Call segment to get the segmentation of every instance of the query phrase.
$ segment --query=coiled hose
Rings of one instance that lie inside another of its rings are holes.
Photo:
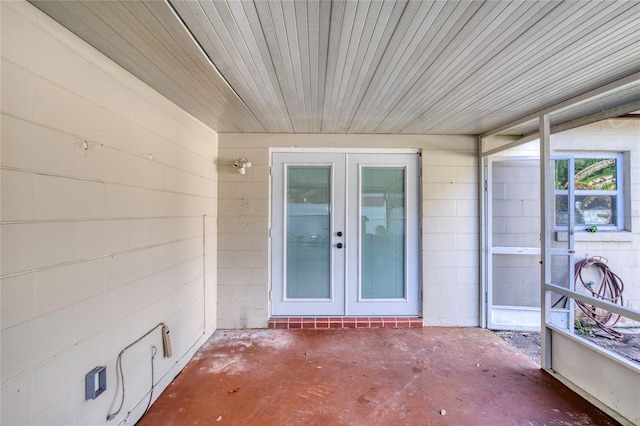
[[[590,292],[592,297],[596,298],[624,306],[622,294],[624,287],[622,280],[607,266],[607,259],[600,256],[595,256],[578,261],[574,267],[575,279],[574,284],[577,292],[578,282]],[[620,338],[624,337],[619,333],[612,329],[620,319],[620,315],[596,307],[587,303],[576,300],[575,302],[585,315],[593,321],[603,331],[616,338]],[[585,280],[583,273],[587,268],[596,267],[600,270],[602,277],[601,281],[597,284],[590,280]]]

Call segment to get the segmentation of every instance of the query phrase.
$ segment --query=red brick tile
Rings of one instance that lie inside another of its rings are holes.
[[[342,329],[343,327],[342,319],[332,319],[329,323],[329,328],[334,329]]]
[[[397,326],[397,322],[396,318],[385,317],[384,319],[383,317],[383,326],[386,328],[391,327],[395,327]]]
[[[423,321],[420,319],[413,319],[411,322],[410,327],[423,327]]]
[[[401,317],[293,317],[289,318],[285,317],[276,317],[269,320],[268,327],[271,329],[327,329],[356,328],[379,328],[381,327],[396,328],[423,327],[423,323],[421,318]]]
[[[291,326],[296,326],[295,328],[301,328],[302,324],[302,319],[300,318],[290,318],[289,321],[289,328],[294,328],[294,327]]]
[[[373,328],[379,328],[384,326],[384,323],[382,319],[380,318],[371,318],[370,321],[370,327]]]
[[[371,326],[369,318],[358,318],[356,322],[357,328],[370,328]]]
[[[356,328],[356,319],[354,318],[343,319],[343,328]]]

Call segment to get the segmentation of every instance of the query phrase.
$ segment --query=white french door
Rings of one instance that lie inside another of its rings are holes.
[[[272,250],[272,315],[277,316],[347,316],[417,315],[419,311],[419,277],[418,154],[399,154],[289,152],[272,154],[272,219],[271,228]]]

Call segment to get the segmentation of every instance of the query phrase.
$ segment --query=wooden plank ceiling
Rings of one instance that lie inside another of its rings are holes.
[[[301,1],[217,1],[65,1],[43,0],[32,3],[213,129],[222,132],[413,134],[480,134],[640,71],[640,1]],[[609,96],[594,108],[616,107],[620,97]],[[640,99],[637,89],[624,99]]]

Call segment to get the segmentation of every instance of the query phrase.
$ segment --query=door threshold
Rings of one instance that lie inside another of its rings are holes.
[[[395,317],[272,317],[269,321],[268,329],[337,329],[356,328],[360,329],[365,328],[414,328],[423,327],[423,322],[422,318],[416,317],[404,317],[399,316]]]

